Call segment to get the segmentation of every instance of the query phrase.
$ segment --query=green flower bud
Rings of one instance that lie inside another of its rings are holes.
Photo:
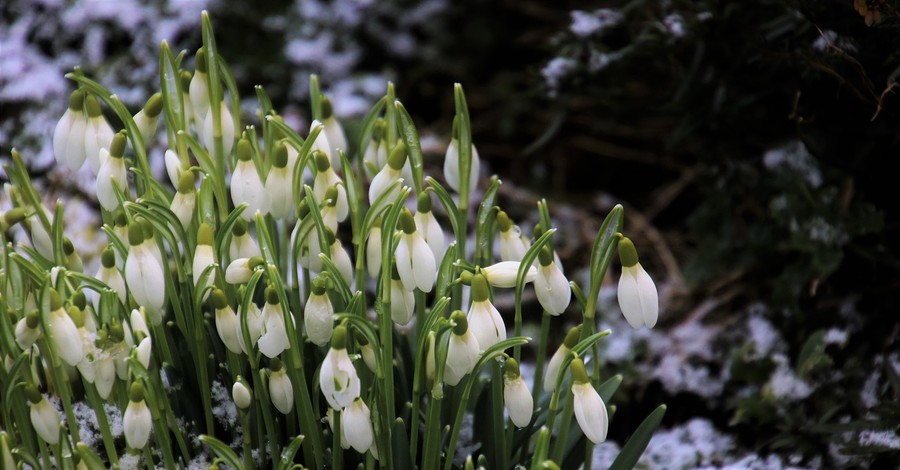
[[[87,301],[86,296],[83,291],[79,290],[74,293],[71,297],[70,300],[72,304],[81,310],[84,310],[86,307],[86,303]]]
[[[422,191],[417,198],[417,212],[422,213],[426,213],[431,212],[432,208],[432,202],[430,194],[426,191]]]
[[[331,165],[329,158],[323,151],[317,149],[312,152],[312,157],[316,165],[317,171],[322,172],[326,171]]]
[[[152,118],[156,118],[161,112],[163,108],[163,101],[160,92],[156,92],[150,97],[143,108],[146,116]]]
[[[327,119],[333,115],[333,107],[330,100],[327,96],[323,95],[321,98],[322,116],[322,120]]]
[[[87,109],[87,113],[90,118],[99,117],[102,113],[101,108],[99,102],[95,96],[91,94],[88,94],[85,99],[85,104]]]
[[[471,279],[472,297],[473,302],[481,302],[489,299],[489,289],[487,280],[481,272],[473,275]]]
[[[407,157],[407,151],[405,143],[404,144],[402,141],[397,143],[397,145],[393,147],[388,158],[388,164],[392,169],[397,170],[401,170],[405,164]]]
[[[332,349],[341,350],[346,349],[347,345],[347,330],[345,326],[339,324],[334,330],[331,341],[331,345]]]
[[[186,194],[193,192],[195,188],[195,178],[192,172],[188,171],[184,171],[179,178],[177,190],[179,193]]]
[[[628,237],[622,237],[618,244],[618,251],[621,263],[625,267],[632,267],[638,264],[639,261],[637,253],[633,243]]]
[[[63,306],[62,300],[56,289],[50,287],[49,294],[49,299],[50,311],[53,312],[59,309]]]
[[[126,145],[127,137],[125,130],[122,130],[115,134],[111,143],[109,151],[109,156],[115,158],[123,158]]]
[[[576,357],[577,358],[573,359],[570,365],[570,370],[572,374],[574,383],[579,384],[589,383],[590,380],[582,360]]]
[[[73,111],[81,112],[82,111],[85,95],[83,91],[79,89],[74,90],[69,98],[69,102],[68,107]]]
[[[279,305],[280,301],[277,290],[274,287],[270,286],[265,289],[265,296],[267,304],[275,305]]]
[[[247,232],[248,228],[248,224],[244,219],[238,218],[232,227],[232,235],[236,237],[244,236]]]
[[[512,228],[513,224],[511,220],[506,212],[502,210],[498,210],[496,218],[498,225],[499,230],[502,232],[507,232]]]
[[[213,288],[210,298],[211,303],[214,309],[219,310],[226,308],[228,306],[227,299],[224,292],[217,288]]]
[[[468,330],[468,321],[465,313],[460,310],[456,310],[451,314],[450,319],[455,325],[453,327],[453,333],[459,336],[464,335]]]
[[[399,223],[404,233],[408,234],[412,234],[416,232],[416,227],[414,218],[411,212],[408,208],[404,208],[400,215]]]
[[[285,143],[280,140],[276,145],[273,154],[273,166],[277,168],[286,168],[288,161],[288,154],[287,147]]]
[[[144,400],[144,387],[140,382],[136,381],[131,384],[129,391],[129,400],[133,402],[139,402]]]
[[[541,266],[548,266],[555,261],[554,260],[553,253],[547,245],[544,245],[539,252],[538,256]]]
[[[250,142],[245,137],[241,137],[238,141],[236,148],[236,153],[238,160],[243,161],[250,161],[252,157],[252,147]]]
[[[198,236],[197,240],[199,245],[212,245],[214,240],[213,230],[210,224],[205,222],[200,225],[198,232]],[[239,219],[240,222],[243,219]]]
[[[570,350],[578,344],[580,337],[581,331],[581,325],[579,325],[570,329],[564,339],[563,345]]]
[[[514,380],[521,376],[519,365],[515,359],[508,356],[504,364],[504,377],[508,380]]]
[[[129,244],[132,246],[137,246],[142,244],[144,240],[144,232],[140,224],[136,222],[128,226],[128,232]]]
[[[116,263],[115,250],[110,246],[106,247],[101,255],[101,262],[103,267],[107,269],[111,269],[115,267]]]
[[[195,57],[195,68],[196,72],[204,74],[208,72],[207,61],[205,49],[206,48],[202,47],[197,50]]]

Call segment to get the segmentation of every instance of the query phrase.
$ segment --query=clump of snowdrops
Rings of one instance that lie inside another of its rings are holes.
[[[630,240],[622,235],[623,209],[617,205],[603,221],[590,256],[590,282],[584,287],[568,280],[553,249],[556,232],[545,201],[538,203],[540,221],[529,238],[497,204],[498,178],[492,178],[480,192],[479,163],[462,86],[456,85],[453,131],[440,180],[423,175],[423,157],[415,125],[391,86],[366,117],[356,145],[350,145],[315,77],[311,87],[313,122],[305,137],[284,123],[261,87],[255,88],[259,105],[256,126],[241,123],[236,85],[217,49],[209,18],[203,13],[203,46],[195,55],[192,73],[164,41],[160,53],[160,88],[134,116],[113,93],[76,70],[68,76],[77,86],[52,138],[57,162],[74,170],[87,163],[97,176],[96,191],[108,244],[97,273],[84,273],[81,257],[66,234],[62,200],[48,209],[34,188],[21,156],[13,150],[5,192],[15,207],[2,214],[3,245],[0,274],[0,350],[4,363],[0,370],[0,461],[5,469],[25,463],[35,468],[106,468],[141,459],[147,467],[179,468],[203,456],[230,467],[389,468],[513,467],[552,468],[590,460],[594,444],[605,440],[615,409],[610,400],[623,378],[604,369],[594,347],[609,331],[595,332],[596,302],[603,277],[617,254],[622,264],[618,303],[634,328],[655,326],[658,312],[657,293]],[[633,431],[613,467],[633,467],[666,410],[662,405]],[[533,288],[542,310],[540,338],[523,337],[522,295]],[[166,139],[165,165],[170,186],[153,178],[146,148],[158,138]],[[548,343],[553,321],[564,312],[582,319],[559,346]],[[530,386],[522,376],[522,345],[536,340],[538,353]],[[491,301],[501,288],[514,291],[515,309],[501,314]],[[24,228],[32,244],[13,246],[4,234],[15,225]],[[94,411],[95,422],[86,427],[74,409],[85,404]],[[230,429],[219,411],[232,405],[239,416]],[[232,393],[222,402],[211,391],[222,384]],[[104,105],[122,128],[116,131],[104,115]],[[122,412],[121,432],[117,430],[112,411]]]

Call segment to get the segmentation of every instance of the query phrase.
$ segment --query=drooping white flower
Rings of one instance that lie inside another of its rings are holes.
[[[144,399],[144,393],[143,386],[138,382],[133,382],[129,392],[129,402],[123,416],[123,425],[126,442],[130,448],[141,449],[145,447],[149,439],[153,426],[151,413]]]
[[[115,360],[107,354],[102,354],[95,362],[94,367],[95,371],[94,384],[97,389],[98,395],[105,400],[109,397],[115,382],[117,376]]]
[[[157,129],[159,115],[162,112],[163,106],[162,96],[160,92],[155,92],[148,100],[143,108],[139,112],[134,115],[133,120],[138,128],[145,145],[150,146],[152,140],[155,136]]]
[[[580,338],[580,327],[577,326],[570,329],[565,337],[563,342],[553,355],[550,360],[545,370],[543,381],[543,387],[545,392],[552,392],[555,388],[562,364],[570,352],[577,344]]]
[[[372,204],[385,192],[390,185],[397,181],[402,181],[402,169],[407,159],[405,143],[400,142],[392,149],[386,165],[383,166],[373,178],[369,188],[369,203]],[[394,199],[400,191],[399,184],[390,194],[387,198]]]
[[[457,310],[451,316],[451,320],[455,325],[452,330],[448,345],[447,358],[443,378],[445,383],[452,386],[457,385],[464,376],[472,371],[480,355],[481,349],[475,336],[468,326],[468,322],[464,313]]]
[[[294,402],[293,387],[291,382],[280,360],[275,358],[270,361],[269,384],[269,392],[271,401],[278,411],[286,415],[292,411]]]
[[[223,98],[217,108],[211,106],[203,122],[203,130],[201,134],[204,145],[213,156],[214,154],[215,145],[214,124],[214,119],[213,114],[217,109],[220,114],[223,154],[226,158],[230,155],[234,145],[235,135],[235,127],[231,112]]]
[[[247,204],[247,208],[241,214],[244,220],[249,221],[254,220],[257,212],[267,213],[270,203],[268,194],[264,189],[264,182],[251,159],[252,148],[250,142],[242,137],[238,142],[237,147],[238,162],[232,174],[231,185],[231,194],[234,205]]]
[[[506,288],[515,287],[519,268],[521,263],[513,261],[503,261],[480,269],[491,286],[495,287]],[[524,281],[526,283],[533,282],[537,275],[537,270],[533,265],[527,269]]]
[[[334,331],[330,349],[323,361],[320,372],[319,379],[320,389],[331,407],[337,409],[342,409],[352,404],[354,400],[360,396],[360,380],[346,349],[348,338],[345,326],[337,326]]]
[[[321,130],[316,137],[312,146],[311,151],[318,151],[322,152],[327,156],[330,163],[334,161],[332,146],[329,140],[324,124],[317,120],[313,120],[310,126],[310,134],[312,134],[313,130],[321,125]],[[340,162],[338,158],[337,165],[332,166],[331,168],[340,169]]]
[[[177,191],[170,205],[170,209],[177,217],[183,228],[187,229],[190,225],[194,215],[197,197],[194,174],[190,172],[184,172],[181,176],[177,187]]]
[[[472,302],[467,317],[469,329],[478,341],[481,351],[486,350],[495,344],[506,339],[507,335],[504,321],[499,312],[490,301],[487,281],[482,274],[476,272],[471,281]]]
[[[327,96],[323,96],[321,100],[324,131],[331,150],[331,166],[336,171],[341,168],[341,164],[339,151],[346,153],[349,151],[345,134],[343,128],[334,115],[332,106],[330,100]]]
[[[129,369],[127,361],[132,347],[135,345],[130,326],[126,321],[120,324],[113,324],[109,329],[109,338],[111,342],[108,352],[114,366],[114,375],[123,380],[127,380],[129,376]],[[100,369],[98,368],[95,382],[99,384],[100,378]]]
[[[263,323],[263,318],[261,310],[255,303],[250,302],[249,307],[246,312],[246,320],[243,319],[244,313],[240,305],[237,314],[237,319],[239,320],[238,329],[238,342],[241,349],[245,354],[249,354],[252,350],[252,345],[256,344],[262,333]],[[242,328],[242,323],[246,321],[247,327],[249,338],[251,342],[249,347],[245,343]]]
[[[146,311],[142,308],[132,309],[129,317],[132,336],[140,338],[150,336],[150,332],[146,320]]]
[[[633,244],[629,238],[625,237],[618,244],[619,257],[622,263],[622,273],[618,285],[618,301],[623,314],[628,322],[635,330],[645,326],[651,329],[656,323],[658,318],[659,306],[658,292],[653,281],[638,261],[638,256]]]
[[[144,242],[144,233],[139,223],[134,223],[129,226],[128,233],[129,242],[131,246],[125,265],[125,278],[129,291],[137,304],[146,308],[153,324],[159,324],[162,320],[162,315],[165,305],[165,284],[162,265],[160,263]]]
[[[399,278],[399,274],[395,264],[392,271],[392,277],[390,285],[390,308],[392,321],[400,325],[407,325],[415,312],[415,296],[413,291],[407,289]]]
[[[410,211],[404,208],[400,216],[399,224],[402,230],[401,237],[395,252],[395,261],[400,278],[406,289],[411,291],[417,288],[423,292],[430,292],[434,284],[436,273],[436,262],[433,253],[422,236],[416,229],[415,221]]]
[[[334,328],[334,308],[327,294],[326,285],[325,281],[321,278],[317,278],[313,280],[311,292],[307,301],[304,313],[304,325],[309,340],[318,346],[323,346],[328,343],[332,336]]]
[[[16,323],[15,332],[15,340],[18,346],[24,351],[29,351],[34,342],[41,336],[40,321],[40,312],[35,309],[28,313]]]
[[[195,58],[195,71],[190,81],[188,89],[190,106],[196,126],[200,127],[209,111],[210,105],[209,90],[207,72],[207,61],[205,49],[201,47],[196,53]]]
[[[329,189],[333,187],[337,187],[335,205],[337,220],[339,222],[345,221],[349,213],[349,207],[346,192],[343,182],[330,165],[328,158],[322,151],[314,151],[312,155],[317,169],[317,172],[314,180],[313,191],[314,197],[319,204],[323,205]]]
[[[49,260],[54,260],[54,250],[52,241],[48,230],[44,225],[39,215],[36,212],[25,219],[25,224],[30,234],[33,247],[45,258]],[[49,212],[43,205],[36,208],[36,211],[43,211],[52,227],[54,220],[54,215]]]
[[[248,282],[252,276],[254,270],[264,262],[261,257],[255,257],[248,258],[241,258],[233,260],[226,269],[225,276],[226,283],[234,284],[242,284]]]
[[[382,240],[381,219],[379,215],[376,219],[372,228],[370,229],[366,243],[366,265],[369,276],[373,279],[377,279],[381,269],[382,256],[381,249]]]
[[[461,158],[459,148],[459,139],[456,119],[454,119],[453,128],[453,136],[446,152],[444,164],[444,172],[445,178],[449,186],[456,192],[460,192],[460,162]],[[473,143],[471,146],[471,154],[469,178],[469,187],[470,193],[477,185],[480,168],[480,157]]]
[[[248,222],[241,218],[236,220],[232,228],[232,236],[229,248],[229,255],[231,260],[235,260],[239,258],[244,258],[261,257],[261,252],[256,240],[252,237],[248,231]]]
[[[62,242],[63,253],[65,257],[65,268],[71,271],[79,272],[79,273],[83,271],[83,263],[81,258],[75,249],[74,245],[71,240],[67,236],[63,236],[63,244]]]
[[[87,123],[87,118],[83,112],[84,94],[81,90],[76,90],[70,95],[68,107],[55,128],[53,138],[53,148],[57,163],[76,171],[81,168],[86,157],[84,143],[84,136]]]
[[[539,261],[540,265],[537,270],[537,275],[534,281],[534,287],[536,295],[541,305],[546,311],[552,315],[558,315],[564,312],[568,306],[571,298],[571,288],[567,279],[555,261],[549,248],[544,245],[539,254]]]
[[[357,333],[356,337],[358,349],[365,363],[372,373],[376,373],[377,362],[374,348],[362,334]]]
[[[223,343],[229,351],[236,354],[240,354],[243,349],[241,345],[242,341],[241,336],[242,335],[240,322],[237,315],[228,303],[224,292],[218,289],[214,289],[210,297],[210,300],[215,311],[215,323],[218,334]]]
[[[265,190],[268,194],[269,200],[269,211],[272,216],[277,219],[282,219],[293,215],[294,210],[293,199],[293,170],[288,164],[288,155],[287,146],[282,142],[278,142],[272,154],[272,165],[266,178],[265,186]]]
[[[182,173],[188,170],[183,164],[176,152],[170,149],[167,149],[164,154],[164,158],[167,175],[172,186],[177,188]]]
[[[55,351],[64,362],[69,365],[75,367],[84,357],[82,338],[74,321],[63,306],[62,301],[56,290],[51,288],[49,292],[49,302],[50,308],[49,329],[50,327],[49,337],[53,344]]]
[[[31,423],[34,429],[40,438],[51,445],[56,445],[59,441],[61,420],[58,412],[37,390],[33,385],[26,386],[26,392],[30,405],[30,413]]]
[[[591,384],[581,358],[575,358],[570,366],[573,376],[572,390],[574,402],[574,412],[577,422],[584,433],[595,445],[605,441],[607,436],[609,420],[605,403]]]
[[[104,148],[109,149],[114,135],[114,131],[106,119],[102,114],[99,102],[98,102],[95,96],[88,94],[85,99],[85,105],[88,117],[83,136],[83,142],[86,158],[94,175],[97,174],[101,165],[100,150]]]
[[[337,268],[341,275],[348,285],[351,285],[353,280],[353,266],[349,255],[343,246],[340,240],[336,238],[330,230],[326,229],[326,235],[330,241],[330,258]]]
[[[428,192],[424,191],[418,195],[417,204],[417,210],[414,216],[417,230],[423,237],[433,253],[436,262],[438,263],[443,259],[446,249],[444,233],[433,213],[431,209],[431,197]]]
[[[116,261],[115,250],[109,245],[103,252],[101,256],[101,266],[95,276],[95,278],[104,283],[115,292],[123,305],[127,305],[127,290],[125,281],[120,272],[116,266]],[[95,301],[94,306],[95,310],[99,311],[99,296],[94,296]]]
[[[268,287],[265,292],[266,302],[262,310],[263,322],[263,333],[257,342],[260,352],[270,358],[276,357],[291,345],[287,334],[283,308],[276,290],[272,287]]]
[[[532,394],[520,373],[518,362],[512,358],[507,358],[504,367],[504,404],[512,423],[521,429],[530,423],[533,413],[534,406]]]
[[[241,376],[238,375],[232,387],[232,397],[236,407],[241,410],[246,410],[252,405],[252,393],[249,387]]]
[[[136,348],[138,360],[145,369],[148,369],[150,361],[152,350],[152,338],[149,336],[145,336],[140,342]]]
[[[203,222],[198,229],[197,244],[192,262],[192,277],[195,288],[199,290],[213,285],[216,277],[216,269],[210,270],[207,277],[206,282],[203,286],[199,285],[204,272],[211,266],[216,264],[215,252],[212,246],[214,239],[212,227],[207,223]]]
[[[520,262],[530,246],[530,242],[523,235],[519,227],[513,224],[506,212],[500,210],[496,216],[499,232],[499,244],[500,257],[502,261],[515,261]]]
[[[351,446],[358,452],[362,454],[366,452],[372,445],[374,440],[374,434],[371,419],[370,411],[367,405],[358,396],[350,405],[343,409],[341,416],[341,431],[347,442]]]

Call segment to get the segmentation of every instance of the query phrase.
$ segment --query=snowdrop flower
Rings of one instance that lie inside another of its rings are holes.
[[[264,189],[264,182],[251,158],[252,150],[251,144],[247,139],[242,137],[237,144],[237,152],[238,161],[231,178],[231,194],[234,205],[247,204],[246,208],[242,213],[242,218],[246,221],[254,220],[257,211],[266,213],[270,204],[268,194]]]
[[[376,372],[377,363],[374,349],[371,343],[360,333],[356,332],[355,336],[356,338],[358,349],[365,363],[372,373]]]
[[[341,168],[341,163],[339,151],[343,151],[346,154],[349,150],[346,137],[342,127],[335,117],[330,100],[327,96],[323,96],[321,101],[324,131],[331,150],[331,166],[336,171]]]
[[[280,360],[274,357],[270,362],[269,383],[269,392],[271,401],[277,410],[283,414],[287,415],[292,411],[294,400],[292,384],[284,369]]]
[[[151,335],[145,318],[146,314],[145,309],[141,308],[132,309],[129,319],[130,321],[130,327],[133,337],[145,337]]]
[[[34,385],[28,384],[25,389],[25,394],[30,404],[30,415],[32,426],[40,438],[51,445],[56,445],[59,441],[59,437],[61,420],[57,411],[38,391]]]
[[[30,234],[33,247],[45,258],[49,260],[54,260],[53,244],[48,230],[43,224],[39,215],[36,212],[25,219],[25,225]],[[54,221],[54,216],[42,205],[35,210],[38,211],[44,211],[52,228]]]
[[[272,165],[267,176],[265,184],[265,192],[268,193],[269,201],[269,211],[274,218],[278,219],[282,219],[287,217],[293,213],[293,168],[288,166],[288,155],[287,146],[282,142],[278,142],[272,154]]]
[[[252,276],[255,269],[264,263],[263,258],[256,256],[249,258],[241,258],[233,260],[226,269],[225,276],[226,283],[235,284],[242,284],[248,282]]]
[[[194,120],[197,126],[203,123],[205,118],[209,111],[210,107],[210,103],[207,72],[207,61],[205,49],[201,47],[197,51],[195,55],[195,71],[187,89],[189,92],[189,101]],[[184,74],[181,79],[184,80]]]
[[[220,117],[221,137],[222,141],[223,155],[227,158],[231,153],[235,138],[235,125],[230,111],[224,100],[224,95],[216,108],[211,106],[203,121],[203,130],[200,134],[204,145],[212,156],[214,153],[216,136],[214,134],[214,113],[218,112]],[[217,164],[221,165],[224,163],[220,162]]]
[[[120,272],[116,266],[116,258],[115,251],[110,245],[102,252],[101,259],[101,266],[94,277],[106,285],[111,289],[116,292],[120,301],[123,305],[127,305],[127,291],[125,281]],[[94,306],[95,310],[99,311],[99,295],[93,297],[95,301]]]
[[[195,188],[195,177],[190,171],[182,173],[177,187],[177,191],[170,205],[170,209],[176,216],[180,222],[183,228],[187,229],[189,227],[194,215],[197,196]]]
[[[153,427],[151,413],[144,399],[144,387],[137,381],[132,383],[129,392],[129,402],[126,408],[123,418],[123,425],[126,442],[128,446],[134,449],[141,449],[145,447],[147,443]]]
[[[161,323],[166,300],[165,295],[165,284],[162,266],[144,242],[144,232],[139,223],[132,223],[128,230],[128,237],[131,248],[125,263],[125,278],[129,291],[137,304],[146,308],[153,324]]]
[[[83,263],[72,242],[69,238],[64,236],[62,245],[65,258],[65,265],[66,269],[81,273],[83,270]]]
[[[543,379],[543,387],[545,392],[552,392],[556,386],[558,376],[563,362],[570,352],[577,344],[580,338],[580,325],[570,329],[565,337],[563,342],[553,355],[550,360],[545,371]]]
[[[605,403],[591,384],[583,363],[580,358],[575,358],[571,363],[570,367],[573,377],[573,383],[571,388],[574,398],[574,411],[576,419],[583,432],[594,444],[598,444],[606,440],[609,421]]]
[[[369,203],[372,204],[386,191],[388,187],[396,181],[402,181],[402,169],[407,159],[405,143],[399,142],[392,150],[387,162],[373,178],[369,188]],[[392,199],[396,197],[399,192],[399,186],[387,197]]]
[[[36,308],[27,314],[16,323],[15,332],[15,340],[18,346],[24,351],[29,351],[31,347],[41,334],[40,323],[40,313]]]
[[[165,268],[168,264],[163,261],[162,253],[160,247],[155,238],[155,230],[151,222],[143,217],[136,219],[143,231],[143,245],[157,261],[161,267]],[[128,239],[128,234],[126,230],[126,236],[123,240]]]
[[[263,316],[259,307],[251,301],[246,313],[247,332],[251,343],[249,347],[245,343],[242,328],[243,316],[244,314],[240,307],[237,313],[237,317],[239,320],[237,327],[237,337],[240,348],[246,354],[252,353],[252,345],[256,344],[262,333],[263,323]]]
[[[84,355],[82,339],[74,320],[69,315],[63,305],[60,297],[56,290],[51,288],[49,292],[50,317],[49,320],[49,338],[54,345],[55,351],[64,362],[69,365],[74,367],[83,359]]]
[[[84,93],[80,90],[76,90],[70,95],[68,107],[55,128],[53,138],[53,148],[57,163],[75,171],[81,168],[86,157],[84,142],[85,131],[87,124],[87,119],[83,111]]]
[[[351,285],[353,280],[353,266],[350,257],[339,240],[334,235],[330,230],[326,228],[326,236],[330,242],[330,259],[336,266],[344,279],[348,285]]]
[[[226,348],[233,353],[238,354],[242,353],[241,340],[241,325],[236,313],[228,303],[224,292],[216,288],[210,296],[210,300],[215,312],[215,324],[219,336]]]
[[[134,115],[133,119],[138,128],[144,142],[145,146],[149,146],[150,142],[155,135],[157,130],[158,119],[163,107],[163,103],[161,93],[157,92],[150,97],[143,108],[139,112]]]
[[[316,137],[311,148],[311,153],[317,150],[325,154],[328,158],[329,163],[331,164],[333,169],[337,170],[341,168],[340,160],[335,158],[331,143],[329,141],[327,131],[323,123],[314,119],[310,125],[310,134],[312,134],[313,130],[321,126],[321,130]],[[335,160],[337,164],[335,165]]]
[[[489,298],[489,291],[487,281],[483,274],[477,273],[472,277],[471,283],[472,303],[467,318],[470,330],[477,340],[481,351],[485,350],[497,343],[506,339],[507,335],[504,321],[499,312],[492,304]]]
[[[140,363],[145,369],[149,369],[149,365],[151,356],[152,348],[152,340],[150,336],[145,336],[140,342],[136,348],[137,358]]]
[[[415,299],[414,292],[406,288],[400,279],[396,264],[392,266],[392,276],[390,286],[390,305],[392,321],[400,325],[407,325],[414,314],[415,308]]]
[[[346,348],[348,339],[346,327],[339,326],[335,328],[332,338],[331,347],[322,364],[319,377],[320,388],[330,407],[337,409],[342,409],[353,403],[360,395],[360,381]]]
[[[495,287],[506,288],[515,287],[519,268],[521,262],[509,261],[503,261],[481,269],[481,271],[491,286]],[[533,265],[527,269],[524,281],[526,283],[534,281],[537,275],[537,270]]]
[[[172,186],[177,188],[181,178],[181,174],[188,170],[187,169],[182,162],[175,151],[167,149],[164,154],[164,158],[167,175]]]
[[[525,381],[521,376],[518,362],[512,358],[507,358],[504,367],[504,404],[512,423],[521,429],[530,423],[532,416],[534,407],[532,395]]]
[[[99,102],[98,102],[95,96],[88,94],[85,99],[85,105],[88,114],[88,118],[84,133],[83,142],[86,158],[94,175],[97,174],[102,163],[100,156],[100,150],[105,148],[109,149],[114,136],[113,129],[102,114]]]
[[[94,384],[100,397],[105,400],[109,397],[115,382],[117,375],[116,365],[115,360],[106,353],[102,353],[96,360],[94,366]]]
[[[454,325],[449,340],[447,356],[443,379],[448,385],[455,386],[464,376],[472,371],[480,355],[481,349],[477,339],[470,329],[465,314],[457,309],[450,318]]]
[[[337,188],[337,197],[335,205],[336,209],[337,219],[340,222],[344,221],[347,217],[349,213],[349,208],[347,199],[346,190],[341,179],[330,165],[327,157],[322,151],[313,151],[312,156],[316,165],[317,173],[315,177],[313,188],[313,193],[316,200],[321,205],[326,198],[326,194],[329,189],[336,186]]]
[[[347,442],[351,446],[359,453],[364,454],[372,445],[374,441],[374,434],[370,415],[370,411],[368,407],[361,398],[357,397],[351,404],[342,411],[341,416],[341,431]]]
[[[433,253],[436,262],[440,262],[444,256],[446,248],[444,237],[444,233],[432,211],[432,203],[430,194],[423,190],[419,195],[417,201],[417,210],[414,218],[417,229],[422,235]]]
[[[318,346],[323,346],[328,343],[332,336],[334,328],[334,308],[327,294],[326,286],[326,282],[323,277],[318,277],[313,280],[311,292],[306,303],[304,319],[304,324],[309,340]]]
[[[232,236],[229,248],[229,255],[231,260],[235,260],[239,258],[244,258],[261,257],[261,252],[257,243],[248,232],[248,223],[243,219],[237,219],[232,228]]]
[[[321,258],[318,256],[323,253],[317,229],[314,228],[307,232],[306,238],[300,242],[300,252],[297,258],[299,266],[314,272],[321,272],[323,268]],[[304,204],[300,208],[301,212],[308,210]],[[295,227],[295,236],[300,226],[299,222]]]
[[[264,320],[263,333],[258,340],[258,345],[260,352],[270,358],[276,357],[282,352],[290,346],[284,318],[284,311],[277,292],[273,287],[267,287],[265,292],[266,302],[262,310],[262,315]]]
[[[454,119],[453,126],[452,137],[445,156],[444,167],[444,174],[448,185],[456,192],[460,192],[460,166],[459,135],[457,119]],[[470,191],[476,187],[480,170],[480,159],[477,150],[473,143],[471,146],[471,157],[469,179],[469,184],[468,186]]]
[[[233,401],[239,410],[245,411],[252,405],[252,393],[242,376],[238,375],[232,387],[232,395]]]
[[[422,236],[416,229],[415,221],[409,209],[404,208],[400,216],[399,224],[402,230],[401,237],[395,252],[397,270],[405,288],[410,291],[416,288],[426,293],[432,290],[436,274],[436,262],[433,254],[427,243]]]
[[[332,232],[336,232],[338,229],[338,212],[337,207],[339,186],[335,185],[328,188],[324,196],[324,204],[320,206],[320,213],[325,227]]]
[[[571,297],[571,288],[565,276],[554,260],[551,250],[545,245],[539,253],[538,259],[540,264],[534,282],[534,287],[536,295],[542,307],[549,313],[554,316],[563,313],[569,305]]]
[[[378,118],[373,126],[372,133],[363,155],[364,168],[369,178],[373,177],[378,171],[378,169],[383,168],[387,163],[387,146],[385,138],[386,126],[384,119]]]
[[[658,317],[659,302],[656,287],[653,281],[638,261],[638,256],[632,241],[624,236],[618,243],[618,251],[622,267],[622,272],[618,286],[618,301],[623,314],[628,322],[635,330],[644,326],[651,328],[656,324]]]
[[[110,385],[116,376],[122,380],[128,380],[128,371],[127,358],[130,351],[134,344],[132,334],[128,323],[115,323],[109,327],[108,341],[105,347],[108,347],[109,356],[112,361],[114,374],[110,374]],[[100,373],[100,369],[98,368],[96,381],[99,391]]]
[[[523,235],[520,228],[512,223],[506,212],[500,210],[497,215],[497,220],[499,231],[499,244],[500,257],[502,261],[521,261],[527,251],[530,247],[530,242]]]
[[[208,223],[204,222],[200,226],[198,230],[197,241],[192,263],[192,277],[195,288],[200,290],[213,285],[216,275],[216,268],[209,271],[206,282],[204,286],[199,285],[203,274],[209,267],[216,265],[215,253],[212,245],[214,241],[213,229]],[[203,298],[206,298],[207,293]]]
[[[381,224],[381,218],[380,216],[375,219],[372,229],[370,229],[366,243],[366,265],[369,276],[373,279],[377,279],[381,269],[381,263],[382,259],[381,254],[382,235]]]

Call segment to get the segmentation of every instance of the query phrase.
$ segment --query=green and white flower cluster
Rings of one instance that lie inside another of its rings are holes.
[[[313,76],[311,90],[313,123],[304,137],[285,123],[259,86],[257,119],[242,120],[237,87],[217,49],[209,19],[203,14],[203,47],[191,58],[161,44],[160,90],[133,116],[111,92],[78,71],[67,76],[78,85],[52,137],[58,163],[75,170],[88,161],[97,177],[97,197],[108,242],[97,274],[83,273],[81,259],[66,235],[61,202],[48,210],[35,190],[20,155],[13,151],[5,192],[15,207],[2,215],[3,230],[22,225],[33,243],[13,247],[4,236],[0,282],[0,349],[5,363],[0,373],[4,401],[0,419],[0,460],[40,467],[104,468],[117,465],[126,454],[141,454],[147,464],[175,468],[206,452],[233,468],[303,464],[308,467],[450,468],[459,464],[506,468],[516,463],[542,469],[589,456],[593,444],[605,441],[614,408],[606,406],[623,377],[605,371],[594,345],[610,331],[594,332],[599,286],[617,250],[624,266],[618,297],[626,318],[634,328],[655,325],[659,306],[655,286],[638,262],[633,243],[622,235],[623,211],[619,205],[603,221],[591,254],[587,288],[569,281],[553,248],[556,235],[546,201],[539,202],[540,223],[529,238],[498,205],[498,178],[483,186],[464,93],[455,86],[456,113],[441,180],[426,176],[416,126],[390,85],[363,122],[360,136],[350,142]],[[230,385],[241,431],[224,429],[210,390],[214,381]],[[620,467],[632,465],[665,412],[661,406],[624,445]],[[457,455],[464,417],[475,412],[479,450],[472,456]],[[83,400],[95,410],[100,439],[85,439],[72,407]],[[564,314],[579,320],[545,366],[554,319]],[[537,359],[522,359],[526,315],[541,323]],[[165,145],[167,184],[154,179],[146,150],[159,140]],[[104,405],[123,410],[124,444],[113,435]],[[516,299],[514,310],[501,312],[492,301],[499,289],[511,289]],[[524,304],[522,292],[533,287],[540,308]],[[519,365],[531,362],[536,370],[530,388]],[[122,128],[117,132],[104,116],[103,106]]]

